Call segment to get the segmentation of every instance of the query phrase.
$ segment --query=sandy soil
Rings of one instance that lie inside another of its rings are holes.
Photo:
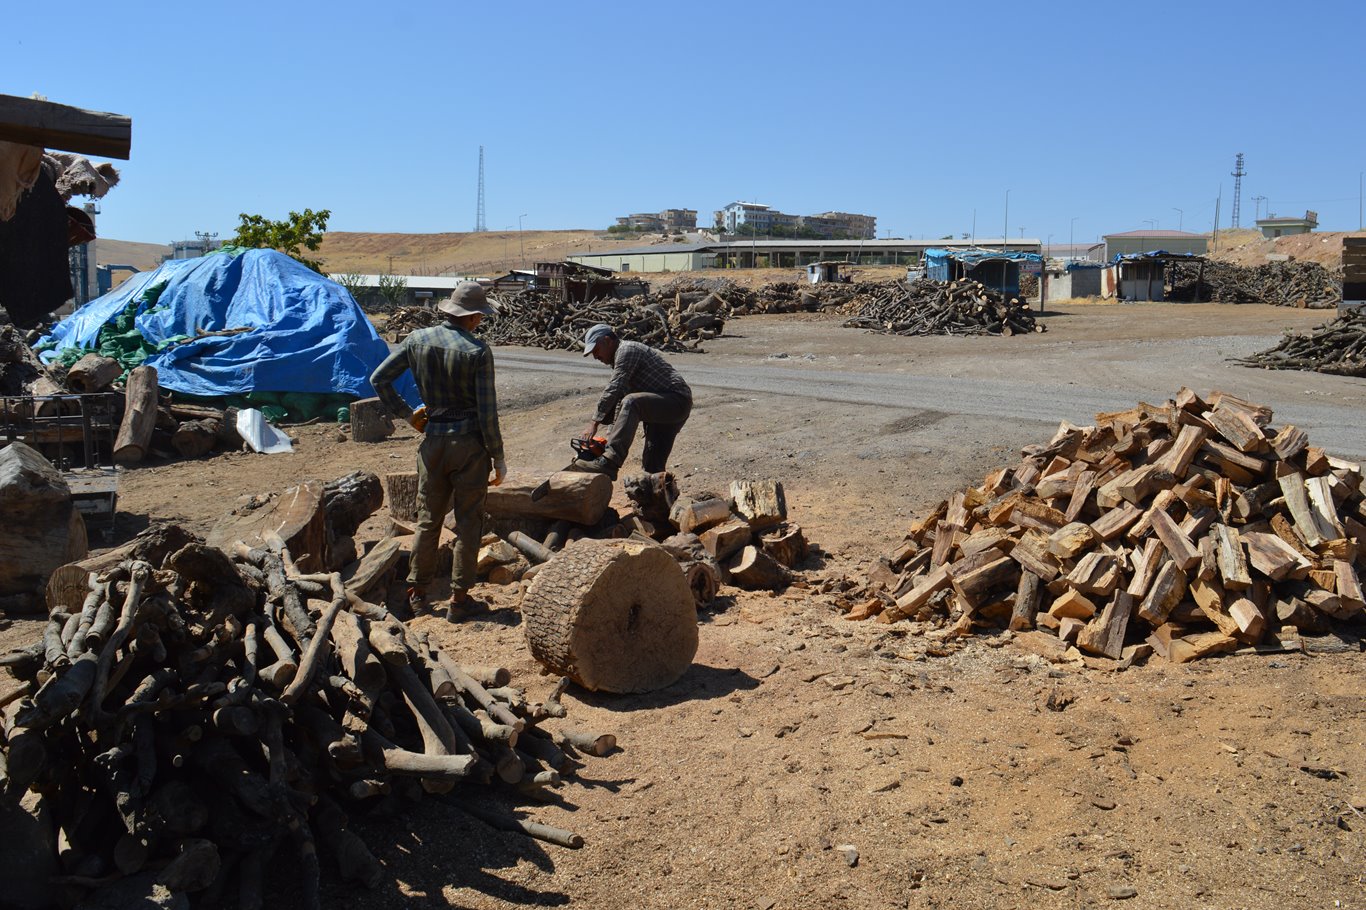
[[[572,852],[497,833],[431,800],[360,827],[394,877],[375,894],[331,886],[328,906],[694,908],[1090,907],[1117,901],[1131,907],[1289,908],[1365,906],[1366,700],[1361,654],[1230,656],[1176,668],[1158,661],[1122,672],[1106,660],[1054,667],[1030,655],[1001,634],[953,644],[903,628],[845,621],[827,597],[799,584],[776,596],[729,590],[701,619],[701,646],[693,669],[677,684],[653,695],[625,698],[569,691],[569,724],[618,735],[621,751],[587,763],[556,804],[524,806],[529,817],[580,832],[588,846]],[[818,546],[802,584],[858,573],[895,543],[912,515],[1052,432],[1042,417],[967,406],[981,383],[1049,382],[1062,413],[1100,393],[1152,398],[1151,390],[1219,386],[1282,408],[1311,396],[1346,422],[1358,422],[1366,388],[1352,379],[1238,369],[1219,352],[1269,345],[1282,328],[1310,326],[1324,315],[1264,307],[1144,306],[1058,308],[1046,317],[1048,334],[1014,339],[898,339],[841,330],[830,319],[762,317],[735,320],[705,354],[674,358],[688,371],[732,371],[734,389],[706,384],[673,459],[684,492],[722,488],[731,477],[779,477],[787,487],[790,513]],[[207,529],[237,496],[355,470],[411,470],[413,435],[365,446],[339,441],[335,427],[296,427],[297,453],[271,457],[237,454],[128,471],[122,493],[124,535],[156,516]],[[607,375],[566,353],[563,372],[529,368],[534,352],[506,350],[498,373],[504,430],[513,469],[538,474],[561,466]],[[513,590],[482,587],[495,608],[487,620],[454,625],[426,618],[418,621],[470,663],[507,665],[535,699],[552,689],[525,651]],[[892,377],[962,377],[964,393],[929,407],[822,399],[819,384],[845,371]],[[798,372],[786,393],[738,388],[778,367]],[[33,636],[37,623],[20,623],[0,636],[0,648]]]

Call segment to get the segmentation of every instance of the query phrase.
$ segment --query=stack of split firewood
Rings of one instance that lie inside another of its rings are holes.
[[[1278,345],[1236,361],[1241,364],[1269,369],[1292,369],[1366,378],[1366,311],[1350,310],[1305,334],[1287,333]]]
[[[1037,322],[1029,307],[1017,298],[1006,298],[978,282],[966,279],[943,283],[923,277],[910,283],[892,282],[871,297],[862,297],[848,309],[852,314],[843,325],[880,333],[911,336],[930,335],[1012,335],[1046,331],[1044,326]]]
[[[1362,616],[1365,607],[1358,571],[1366,538],[1366,511],[1360,466],[1328,456],[1292,424],[1275,430],[1270,409],[1216,391],[1206,400],[1184,388],[1173,401],[1097,416],[1094,426],[1063,425],[1048,443],[1026,447],[1020,463],[990,472],[981,485],[956,494],[912,526],[901,547],[868,575],[866,597],[850,617],[949,623],[953,632],[966,633],[976,626],[1006,625],[1015,630],[1044,630],[1090,654],[1119,658],[1150,648],[1176,662],[1247,646],[1270,650],[1294,647],[1300,631],[1314,632]]]
[[[0,750],[0,790],[12,804],[28,791],[36,792],[59,873],[53,885],[72,901],[88,890],[115,889],[125,900],[170,892],[235,893],[240,907],[263,907],[262,880],[272,862],[286,863],[307,907],[319,907],[322,874],[376,886],[385,871],[348,823],[348,815],[383,803],[455,792],[458,806],[491,824],[569,846],[582,844],[573,833],[514,819],[480,804],[488,786],[500,782],[531,798],[545,798],[583,754],[606,754],[614,738],[544,730],[541,721],[565,716],[558,692],[543,704],[530,703],[504,671],[463,665],[423,633],[361,597],[341,573],[303,570],[280,537],[266,533],[267,545],[232,544],[226,551],[161,527],[123,550],[124,559],[94,571],[58,572],[49,588],[51,615],[41,640],[0,660],[21,685],[6,694]]]
[[[1167,280],[1171,288],[1168,299],[1179,301],[1199,300],[1227,303],[1257,303],[1304,308],[1327,308],[1335,306],[1342,298],[1340,278],[1318,263],[1305,261],[1270,262],[1251,267],[1213,260],[1203,264],[1203,278],[1200,264],[1173,262]]]

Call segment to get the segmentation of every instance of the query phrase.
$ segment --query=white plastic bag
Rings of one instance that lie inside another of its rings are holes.
[[[249,408],[238,411],[236,427],[240,436],[253,451],[266,454],[292,453],[292,444],[290,438],[268,422],[260,410]]]

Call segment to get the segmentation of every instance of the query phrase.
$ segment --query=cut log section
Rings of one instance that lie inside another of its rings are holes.
[[[125,412],[115,442],[113,456],[116,463],[125,465],[138,463],[144,458],[149,448],[157,417],[159,387],[156,369],[149,366],[139,366],[130,371],[125,390]]]
[[[245,506],[222,519],[209,534],[207,540],[210,545],[228,551],[239,540],[251,547],[264,547],[271,532],[277,534],[286,544],[301,572],[321,572],[327,563],[328,527],[322,500],[324,485],[318,481],[311,480],[287,489],[263,505]]]
[[[385,410],[381,401],[377,396],[352,402],[349,407],[351,437],[354,442],[378,442],[388,438],[393,434],[395,427],[394,422]]]
[[[676,681],[689,667],[699,645],[693,592],[677,562],[661,547],[636,541],[583,539],[569,543],[553,560],[543,565],[529,586],[521,606],[528,643],[533,656],[547,668],[591,690],[624,693],[655,691]]]
[[[0,451],[0,513],[5,517],[0,526],[0,596],[18,598],[7,602],[12,605],[38,611],[43,610],[48,577],[56,568],[86,557],[83,520],[73,507],[67,482],[57,470],[38,452],[21,442],[15,442]],[[80,521],[80,533],[72,526]]]
[[[540,498],[533,501],[530,495],[542,482],[519,478],[508,478],[501,486],[489,488],[485,505],[486,512],[494,518],[534,518],[552,520],[562,519],[586,526],[595,525],[602,519],[611,499],[613,483],[605,474],[563,471],[550,475],[548,491]]]
[[[123,374],[123,367],[115,359],[92,353],[84,356],[71,366],[67,374],[66,381],[73,391],[81,393],[91,393],[105,390]]]
[[[747,520],[756,531],[766,529],[777,525],[787,518],[787,510],[782,483],[774,480],[749,481],[737,480],[730,483],[730,496],[735,505],[735,511]]]

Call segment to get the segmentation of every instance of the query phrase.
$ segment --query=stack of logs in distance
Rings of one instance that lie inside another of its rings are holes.
[[[881,293],[856,303],[844,326],[886,334],[909,336],[940,335],[1012,335],[1046,331],[1045,327],[1036,321],[1027,304],[1022,304],[1018,298],[1004,298],[997,292],[975,281],[964,279],[943,283],[922,277],[909,284],[890,282]]]
[[[511,294],[493,294],[497,312],[483,322],[478,333],[492,344],[537,347],[545,349],[581,350],[586,329],[600,322],[612,326],[622,339],[637,341],[666,352],[698,351],[701,342],[722,335],[728,311],[722,298],[707,293],[683,293],[662,297],[603,298],[587,302],[562,301],[558,294],[529,290]],[[437,309],[422,307],[404,307],[396,310],[386,325],[386,335],[396,343],[415,330],[438,324],[443,318]]]
[[[1334,319],[1315,328],[1307,334],[1287,333],[1280,343],[1274,347],[1235,361],[1243,365],[1279,370],[1283,369],[1313,371],[1336,375],[1366,377],[1366,310],[1347,310]]]
[[[1203,264],[1203,282],[1200,264],[1176,262],[1170,264],[1167,282],[1171,289],[1166,299],[1176,301],[1210,301],[1224,303],[1257,303],[1304,308],[1332,308],[1342,299],[1342,290],[1338,278],[1321,264],[1304,261],[1271,262],[1252,267],[1212,260]]]
[[[58,884],[82,891],[106,886],[237,895],[240,908],[262,907],[262,875],[277,854],[289,864],[307,907],[319,907],[320,869],[374,887],[384,870],[347,823],[347,813],[388,801],[457,791],[461,808],[493,825],[570,846],[582,844],[578,836],[481,808],[483,786],[501,780],[522,795],[542,799],[575,764],[575,753],[606,754],[614,738],[547,732],[538,723],[565,714],[556,694],[546,704],[529,704],[521,690],[508,687],[507,671],[462,666],[422,633],[355,595],[336,573],[299,574],[283,541],[252,549],[239,541],[229,553],[193,540],[169,553],[144,534],[131,550],[136,556],[88,579],[65,597],[58,589],[42,642],[0,659],[22,685],[5,700],[0,789],[11,804],[32,789],[62,834]]]
[[[956,494],[912,526],[900,550],[881,562],[868,577],[869,598],[850,618],[947,622],[961,635],[980,625],[1006,625],[1015,630],[1044,630],[1088,653],[1118,659],[1150,648],[1176,663],[1252,645],[1264,650],[1294,648],[1300,631],[1316,632],[1361,616],[1365,607],[1358,572],[1366,539],[1366,514],[1360,466],[1328,456],[1293,425],[1274,430],[1271,410],[1217,391],[1207,400],[1184,388],[1173,401],[1097,416],[1094,426],[1063,425],[1048,443],[1026,447],[1020,464],[995,470],[978,486]]]

